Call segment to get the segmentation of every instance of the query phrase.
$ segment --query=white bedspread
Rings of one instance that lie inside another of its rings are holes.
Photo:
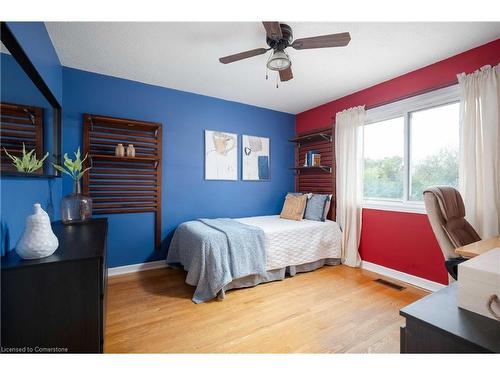
[[[262,216],[234,219],[240,222],[259,227],[264,231],[266,239],[267,261],[266,271],[282,268],[291,265],[298,265],[315,261],[327,258],[341,258],[341,232],[337,223],[329,220],[323,222],[307,220],[298,221],[292,220],[282,219],[276,214],[275,216]]]

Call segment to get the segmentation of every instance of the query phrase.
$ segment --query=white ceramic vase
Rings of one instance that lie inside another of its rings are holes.
[[[34,214],[27,217],[25,230],[17,244],[15,250],[20,257],[24,259],[37,259],[46,257],[52,255],[58,247],[58,240],[52,230],[48,214],[42,209],[40,204],[36,203],[34,206]]]

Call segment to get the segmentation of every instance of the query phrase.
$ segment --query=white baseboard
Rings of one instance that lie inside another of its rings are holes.
[[[369,262],[365,261],[362,261],[361,268],[387,277],[407,283],[432,292],[436,291],[446,286],[442,284],[422,278],[399,271]],[[108,276],[113,276],[126,274],[168,267],[164,259],[157,261],[135,264],[120,267],[108,268]]]
[[[155,261],[143,263],[129,265],[111,268],[108,268],[108,276],[113,276],[131,273],[149,270],[167,267],[166,260],[158,260],[160,261]]]
[[[362,261],[361,268],[377,273],[381,275],[413,285],[423,289],[428,290],[434,292],[446,286],[442,284],[419,277],[379,265],[366,261]]]

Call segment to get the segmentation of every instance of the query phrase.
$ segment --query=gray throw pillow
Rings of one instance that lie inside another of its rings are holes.
[[[331,204],[332,194],[329,194],[326,202],[325,205],[323,216],[323,220],[321,221],[325,221],[327,219],[328,213],[330,209]]]
[[[308,220],[325,221],[324,211],[326,203],[329,198],[329,195],[319,194],[312,194],[312,196],[308,199],[306,207],[305,212],[304,218]]]

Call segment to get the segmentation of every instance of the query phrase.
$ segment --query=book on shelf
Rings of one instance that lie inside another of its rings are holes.
[[[312,150],[311,150],[306,153],[305,162],[306,160],[306,162],[304,166],[311,167],[320,165],[321,156],[319,152],[320,151]]]
[[[312,166],[317,167],[319,167],[321,164],[321,154],[313,154],[312,157]]]

